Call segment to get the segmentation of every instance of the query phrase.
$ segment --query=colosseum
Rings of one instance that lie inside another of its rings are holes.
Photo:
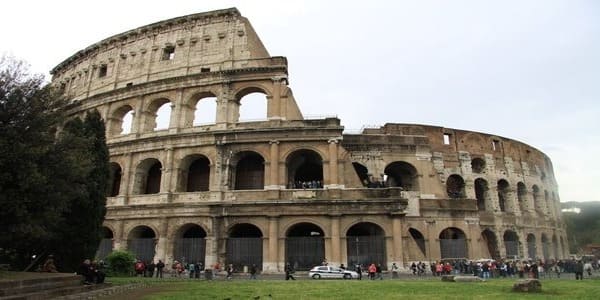
[[[70,102],[70,115],[77,116],[96,108],[106,122],[112,174],[107,199],[107,213],[104,223],[104,238],[97,253],[101,258],[114,249],[129,250],[142,260],[202,262],[206,266],[233,263],[238,271],[255,263],[263,272],[280,273],[288,262],[301,271],[327,260],[332,265],[380,262],[385,270],[393,263],[404,267],[415,261],[431,261],[449,258],[561,258],[568,255],[566,233],[561,217],[557,185],[550,160],[544,153],[522,142],[491,134],[428,125],[389,123],[377,128],[365,128],[359,133],[345,133],[338,117],[304,118],[289,86],[287,58],[270,55],[248,20],[233,8],[172,18],[112,36],[75,53],[52,70],[52,84],[62,89]],[[262,94],[266,112],[261,120],[243,121],[239,109],[250,94]],[[168,112],[164,127],[157,119],[161,112]]]

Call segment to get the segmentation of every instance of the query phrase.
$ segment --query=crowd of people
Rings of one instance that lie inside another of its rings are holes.
[[[319,189],[323,188],[323,185],[321,180],[317,180],[301,181],[297,180],[299,181],[290,181],[288,184],[288,188],[291,189]]]

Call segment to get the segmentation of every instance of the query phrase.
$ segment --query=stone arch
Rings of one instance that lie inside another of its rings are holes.
[[[120,193],[120,188],[122,176],[122,172],[123,172],[121,167],[118,163],[114,162],[110,162],[110,167],[109,165],[110,171],[109,178],[107,188],[107,196],[112,197],[118,196]]]
[[[217,119],[217,95],[211,91],[201,91],[193,94],[186,102],[186,106],[184,114],[184,120],[185,127],[206,125],[215,123]]]
[[[477,157],[476,157],[471,160],[471,168],[473,173],[479,174],[486,173],[486,163],[484,159]]]
[[[412,227],[408,229],[409,233],[416,245],[420,252],[419,258],[424,260],[427,254],[426,251],[425,238],[423,234],[418,230]]]
[[[526,202],[527,190],[525,184],[522,182],[518,182],[517,185],[517,200],[519,204],[519,208],[521,211],[525,211],[527,208],[527,200]]]
[[[168,129],[170,124],[171,104],[171,100],[167,98],[161,97],[150,101],[145,111],[145,116],[143,132],[147,132],[155,130],[159,130]]]
[[[454,174],[448,177],[446,181],[446,188],[447,196],[450,198],[455,199],[464,198],[466,194],[465,193],[465,181],[460,175]]]
[[[232,186],[234,190],[245,190],[264,189],[264,173],[265,175],[264,164],[265,160],[261,154],[253,151],[243,151],[236,153],[235,160],[234,158],[235,163],[232,167],[233,181],[231,186]]]
[[[529,259],[535,260],[537,257],[537,251],[536,238],[534,234],[532,233],[531,233],[527,235],[527,253],[529,257]]]
[[[182,262],[195,263],[200,263],[205,264],[206,242],[207,232],[202,226],[193,223],[189,223],[181,226],[176,232],[174,238],[174,258]]]
[[[259,120],[266,120],[268,111],[268,99],[273,98],[269,90],[259,85],[254,85],[252,86],[248,86],[241,89],[235,93],[235,100],[238,106],[237,115],[234,122],[252,121]],[[251,101],[253,102],[252,106],[247,109],[243,106],[242,107],[244,101]],[[255,103],[261,101],[260,106]]]
[[[548,261],[550,258],[550,245],[549,240],[546,234],[544,233],[541,234],[542,250],[542,256],[544,260],[544,261]]]
[[[353,225],[346,231],[347,253],[347,265],[351,266],[359,264],[362,265],[367,266],[372,263],[381,264],[382,269],[386,269],[386,264],[385,232],[381,226],[371,222],[358,222]]]
[[[509,184],[506,180],[502,179],[500,179],[497,183],[497,191],[499,208],[501,212],[511,211],[510,208],[510,203],[509,205],[510,199],[509,188],[510,188]]]
[[[554,234],[552,238],[552,242],[553,258],[556,259],[560,258],[559,247],[558,240],[556,234]]]
[[[458,228],[454,227],[448,227],[441,231],[439,235],[440,247],[441,259],[449,258],[468,258],[467,244],[466,237],[464,231]]]
[[[475,195],[477,200],[477,206],[479,211],[492,211],[491,199],[488,182],[482,178],[477,178],[474,182]]]
[[[288,187],[293,188],[323,188],[323,160],[320,154],[312,150],[304,149],[300,149],[291,153],[286,159],[286,167],[287,171]]]
[[[244,267],[249,267],[255,264],[257,268],[262,269],[263,255],[263,234],[260,228],[255,225],[248,223],[237,223],[229,228],[226,243],[226,264],[233,264],[235,270],[243,270]]]
[[[177,189],[179,191],[189,192],[208,191],[210,186],[211,161],[207,156],[200,154],[193,154],[185,157],[181,160],[180,169],[180,174]]]
[[[96,259],[103,259],[111,253],[113,249],[114,243],[114,232],[110,228],[106,226],[102,226],[101,232],[102,236],[99,246],[95,255]]]
[[[418,173],[416,168],[411,164],[407,162],[401,161],[396,161],[387,165],[384,170],[384,174],[387,175],[386,186],[395,187],[400,187],[407,191],[419,191]]]
[[[543,208],[543,206],[541,202],[541,198],[540,191],[539,187],[537,185],[533,185],[532,188],[532,194],[534,202],[534,206],[536,211],[541,212]]]
[[[133,107],[127,104],[120,106],[111,112],[109,118],[108,117],[107,135],[112,137],[117,136],[123,134],[129,134],[132,130],[134,111]]]
[[[518,257],[519,255],[519,244],[520,244],[518,236],[516,232],[511,230],[506,230],[503,236],[503,239],[505,247],[506,253],[506,257],[510,259],[514,259]]]
[[[136,258],[145,262],[153,261],[155,254],[155,248],[157,240],[157,235],[155,231],[148,226],[142,225],[138,225],[131,230],[128,235],[128,250],[134,254]]]
[[[295,223],[286,230],[285,251],[285,262],[290,264],[297,270],[308,270],[314,266],[320,264],[325,258],[325,234],[322,228],[314,223],[304,222]]]
[[[481,233],[481,237],[488,251],[489,257],[493,259],[499,259],[500,257],[500,252],[498,246],[498,241],[496,235],[492,230],[488,229],[484,229]]]
[[[162,165],[158,159],[152,158],[147,158],[139,163],[136,169],[134,187],[134,194],[155,194],[160,192],[161,181],[162,171]]]

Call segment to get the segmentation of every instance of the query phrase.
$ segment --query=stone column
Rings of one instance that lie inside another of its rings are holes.
[[[206,237],[205,254],[205,267],[212,269],[214,265],[218,259],[218,243],[219,231],[218,233],[219,228],[218,224],[220,223],[217,218],[212,217],[210,220],[211,224],[208,224],[210,231]]]
[[[402,240],[402,227],[401,216],[399,215],[393,217],[392,224],[392,235],[393,251],[392,262],[396,262],[399,268],[404,266]],[[390,262],[387,263],[391,266]]]
[[[427,230],[426,233],[427,234],[425,242],[426,243],[427,257],[428,260],[439,260],[441,257],[441,253],[439,237],[437,234],[439,231],[436,225],[436,220],[427,220],[425,221]]]
[[[183,90],[179,88],[176,93],[176,98],[174,102],[171,102],[171,112],[169,124],[169,133],[176,133],[182,128],[184,123],[186,120],[184,112],[185,106],[184,107]]]
[[[269,189],[280,189],[279,180],[279,173],[278,175],[279,167],[279,143],[278,139],[269,141],[270,147],[270,151],[269,174],[269,180],[268,185],[264,188]]]
[[[329,184],[325,186],[328,188],[338,188],[338,148],[339,138],[333,138],[328,140],[329,146]]]
[[[229,102],[234,101],[233,96],[230,89],[229,82],[224,82],[221,87],[221,89],[216,101],[217,101],[217,107],[216,124],[223,124],[231,122],[230,117],[229,119],[230,111]]]
[[[127,205],[129,201],[129,197],[133,192],[133,188],[131,185],[132,181],[132,177],[135,173],[135,168],[132,164],[132,152],[126,154],[125,162],[122,168],[122,182],[120,188],[119,194],[123,196],[123,205]]]
[[[154,260],[157,261],[160,259],[166,261],[167,256],[172,257],[173,253],[167,253],[168,244],[169,240],[168,235],[168,219],[164,217],[160,219],[160,229],[158,233],[158,237],[155,255]]]
[[[174,161],[173,158],[174,152],[172,147],[165,147],[166,155],[166,159],[162,169],[161,180],[161,193],[168,193],[172,192],[172,187],[173,173],[172,175]]]
[[[267,101],[268,105],[267,110],[267,117],[269,120],[276,119],[282,119],[283,115],[281,111],[281,90],[282,92],[281,83],[282,77],[279,76],[271,78],[273,87],[271,91],[271,95],[267,97]]]
[[[263,271],[270,272],[277,272],[278,268],[279,259],[278,250],[279,246],[278,239],[279,221],[278,217],[269,217],[269,222],[268,233],[269,231],[268,240],[268,246],[267,259],[263,263]]]
[[[340,249],[340,216],[332,216],[331,219],[331,256],[325,258],[334,266],[338,266],[341,264]]]
[[[115,221],[115,228],[113,245],[113,249],[116,250],[126,250],[127,245],[126,240],[124,229],[124,224],[123,220],[119,219],[118,219],[116,220]]]

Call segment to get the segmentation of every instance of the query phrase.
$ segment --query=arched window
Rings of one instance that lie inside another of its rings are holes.
[[[462,177],[458,175],[454,174],[454,175],[449,176],[447,180],[446,181],[446,188],[448,197],[454,199],[463,198],[465,197],[465,193],[464,186],[465,188],[465,183]]]
[[[468,256],[466,241],[466,236],[463,231],[457,228],[451,227],[445,229],[441,232],[439,236],[440,244],[441,258],[467,258]]]
[[[525,211],[527,208],[526,196],[527,192],[525,184],[522,182],[518,182],[517,185],[517,198],[519,205],[519,207],[521,211]]]
[[[387,178],[386,186],[393,187],[401,187],[405,190],[410,191],[419,191],[418,176],[417,171],[415,167],[410,164],[406,162],[401,161],[397,161],[390,164],[385,168],[384,172]]]
[[[353,167],[355,171],[363,186],[368,186],[369,184],[369,173],[367,167],[357,162],[352,162]]]
[[[486,166],[485,160],[484,160],[481,158],[473,158],[471,162],[471,166],[473,173],[478,173],[476,174],[484,173]]]
[[[209,97],[203,97],[196,102],[195,108],[193,126],[199,126],[203,125],[214,124],[216,121],[217,102],[217,98],[213,96]]]
[[[504,212],[507,211],[507,203],[509,200],[509,185],[507,181],[502,179],[498,181],[497,190],[500,211]]]
[[[107,131],[109,136],[117,136],[123,134],[129,134],[132,129],[132,125],[133,121],[134,111],[132,107],[128,105],[124,105],[113,111],[108,121]]]
[[[260,229],[254,225],[245,223],[243,224],[238,224],[231,228],[226,243],[226,258],[228,263],[233,264],[235,270],[243,270],[244,266],[249,266],[256,265],[258,269],[262,269],[263,247],[263,235]]]
[[[239,159],[235,167],[235,177],[234,190],[243,190],[264,189],[264,158],[256,152],[244,152],[239,154],[238,155]]]
[[[425,239],[422,233],[419,231],[413,228],[409,228],[409,232],[413,240],[416,244],[421,253],[423,258],[426,256]]]
[[[474,185],[475,189],[475,193],[477,201],[478,210],[480,211],[484,211],[488,209],[489,201],[489,189],[487,181],[481,178],[479,178],[475,180]]]
[[[168,129],[169,127],[171,112],[171,103],[167,102],[167,103],[162,104],[159,108],[156,113],[156,118],[154,130],[156,131],[161,130]]]
[[[174,259],[191,263],[200,263],[205,264],[206,240],[207,233],[201,226],[194,224],[186,224],[180,228],[176,234],[174,245]]]
[[[141,162],[136,169],[134,189],[134,194],[152,194],[159,193],[160,189],[162,172],[162,165],[157,159],[149,158],[151,159],[146,159]]]
[[[260,121],[267,120],[267,93],[260,88],[256,87],[251,87],[242,90],[236,94],[236,98],[239,108],[237,122]]]
[[[205,191],[209,191],[210,168],[210,164],[209,159],[203,156],[198,156],[189,166],[187,174],[187,178],[186,191],[188,192]]]
[[[510,230],[506,230],[503,237],[506,251],[506,257],[509,258],[513,258],[513,259],[519,256],[519,240],[517,235],[516,232]]]
[[[291,264],[298,270],[308,270],[324,261],[325,257],[325,248],[324,231],[317,225],[310,223],[299,223],[291,227],[286,234],[285,248],[286,257],[285,261]]]
[[[154,259],[156,242],[156,234],[150,227],[146,226],[137,226],[129,233],[128,240],[128,250],[134,254],[136,258],[145,262],[151,261]]]
[[[288,187],[293,188],[323,188],[323,168],[321,156],[316,151],[302,149],[294,152],[286,159],[286,163],[288,174]]]
[[[107,188],[107,193],[109,197],[114,197],[118,195],[119,195],[120,190],[120,186],[122,174],[122,170],[119,164],[112,162],[110,164],[110,177]]]
[[[373,223],[368,222],[364,222],[353,225],[346,233],[347,251],[347,266],[353,266],[359,264],[364,265],[368,265],[372,263],[381,264],[382,268],[386,269],[385,233],[381,227]]]
[[[485,229],[482,233],[481,235],[482,239],[485,243],[490,258],[496,259],[500,258],[500,253],[498,247],[498,243],[496,235],[494,232],[488,229]]]

